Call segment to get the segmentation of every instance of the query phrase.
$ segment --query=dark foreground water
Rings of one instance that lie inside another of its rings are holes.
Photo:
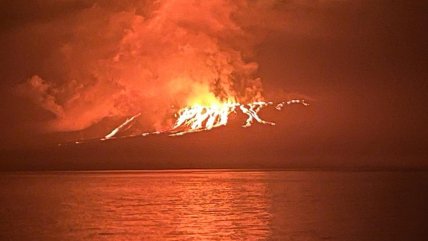
[[[0,174],[0,240],[188,240],[351,240],[360,241],[427,240],[428,207],[428,172],[349,172],[327,171],[221,171],[120,172],[81,172]]]

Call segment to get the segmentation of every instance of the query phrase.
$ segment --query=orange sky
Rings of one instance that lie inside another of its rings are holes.
[[[176,92],[159,95],[160,82],[134,80],[130,82],[130,74],[140,62],[129,57],[124,64],[129,67],[117,71],[119,67],[107,68],[107,64],[93,65],[118,50],[118,40],[127,48],[135,47],[134,41],[124,45],[120,30],[137,21],[139,15],[148,20],[154,17],[159,6],[144,3],[136,4],[131,1],[115,4],[104,1],[45,1],[34,3],[7,2],[0,12],[0,51],[1,55],[0,76],[0,124],[4,127],[0,144],[0,169],[79,169],[211,167],[311,167],[334,166],[338,167],[367,166],[427,166],[426,135],[427,114],[424,104],[427,89],[426,50],[427,35],[424,29],[426,7],[420,2],[404,3],[384,1],[306,1],[272,2],[243,8],[245,1],[231,4],[224,0],[196,13],[200,5],[181,6],[179,11],[186,14],[164,17],[179,22],[165,26],[175,31],[178,26],[192,33],[178,39],[193,46],[201,41],[210,45],[213,52],[234,59],[234,64],[217,64],[223,70],[230,67],[244,79],[261,78],[264,97],[274,100],[303,96],[310,100],[311,107],[293,106],[281,112],[266,111],[260,114],[279,123],[275,127],[259,126],[249,129],[239,129],[239,123],[207,133],[199,133],[177,138],[163,137],[141,138],[58,148],[56,144],[89,133],[83,132],[66,133],[48,130],[47,125],[59,118],[52,111],[19,94],[19,86],[36,74],[56,87],[49,94],[59,90],[72,94],[55,95],[64,103],[77,94],[94,97],[93,108],[86,104],[62,106],[68,118],[67,127],[78,122],[82,128],[97,122],[113,104],[104,101],[112,92],[109,86],[96,84],[112,75],[117,79],[124,79],[128,88],[143,85],[149,95],[155,93],[158,106],[178,102]],[[176,45],[158,45],[154,39],[146,38],[141,41],[151,46],[141,49],[145,61],[152,60],[158,64],[168,60],[168,66],[175,66],[175,61],[168,58],[172,53],[165,49]],[[159,74],[168,82],[180,69],[144,67]],[[223,13],[212,13],[221,8],[233,12],[230,22],[209,22],[224,18]],[[187,62],[181,54],[176,59],[197,66],[202,77],[211,72],[202,70],[194,56]],[[258,63],[258,69],[243,73],[241,66],[247,63]],[[94,83],[90,92],[78,92],[76,85]],[[107,124],[91,126],[90,133],[102,133]],[[114,110],[120,112],[141,106],[133,103]],[[148,102],[154,98],[142,97],[142,99],[128,98],[128,102]],[[245,36],[234,31],[235,23],[245,30]],[[156,123],[157,114],[147,119],[147,125]],[[89,121],[81,115],[85,110],[92,115]],[[206,29],[204,22],[217,28]],[[105,28],[103,22],[115,19]],[[155,49],[161,55],[146,53]],[[208,45],[201,45],[195,49],[206,49]],[[199,38],[203,32],[209,39]],[[141,33],[148,36],[144,28]]]

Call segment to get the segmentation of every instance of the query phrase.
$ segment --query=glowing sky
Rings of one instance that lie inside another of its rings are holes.
[[[55,167],[60,168],[142,168],[151,166],[150,160],[156,161],[158,167],[180,166],[171,159],[191,167],[216,166],[227,163],[245,167],[262,163],[266,166],[404,166],[427,165],[426,136],[427,113],[424,102],[427,88],[426,51],[427,35],[425,29],[427,7],[420,0],[409,3],[385,1],[255,1],[248,5],[246,1],[200,1],[169,1],[158,3],[147,1],[101,1],[46,0],[37,2],[17,1],[3,3],[0,12],[0,78],[0,123],[3,128],[0,146],[0,167],[7,168]],[[145,117],[140,124],[155,129],[170,124],[171,105],[186,105],[198,93],[202,93],[214,85],[218,95],[233,95],[245,101],[260,95],[272,101],[280,101],[289,98],[307,98],[311,104],[310,108],[291,108],[283,112],[261,113],[280,124],[274,127],[259,127],[244,131],[233,126],[210,133],[193,135],[179,139],[159,138],[58,149],[55,144],[83,136],[94,137],[123,121],[122,117],[144,110]]]

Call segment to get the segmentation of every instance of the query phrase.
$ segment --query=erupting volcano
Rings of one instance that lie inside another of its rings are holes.
[[[97,4],[76,15],[67,27],[73,34],[52,54],[53,58],[47,62],[61,63],[59,69],[51,71],[54,75],[39,73],[20,86],[20,90],[52,115],[43,125],[46,131],[65,132],[81,132],[104,121],[126,120],[112,130],[107,130],[103,133],[98,133],[97,138],[103,136],[103,140],[127,136],[157,134],[162,133],[173,136],[208,130],[227,125],[231,112],[247,117],[242,127],[248,127],[255,123],[274,125],[274,123],[262,119],[259,115],[261,109],[269,107],[279,109],[288,104],[308,104],[299,98],[279,103],[265,101],[261,78],[258,74],[259,65],[256,57],[257,47],[268,32],[283,26],[284,22],[276,13],[280,7],[276,2],[218,0],[214,1],[163,0],[145,4],[133,3],[132,8],[119,11],[114,7]],[[123,134],[137,124],[141,127],[130,134]],[[275,99],[285,99],[284,96],[275,96]]]

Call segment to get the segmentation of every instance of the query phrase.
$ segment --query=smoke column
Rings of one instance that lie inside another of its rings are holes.
[[[67,38],[53,50],[52,58],[44,61],[48,64],[54,65],[57,79],[50,79],[37,73],[19,87],[20,92],[27,96],[44,109],[52,113],[52,120],[45,125],[48,131],[73,131],[85,129],[107,118],[132,116],[141,112],[138,122],[157,131],[173,124],[172,115],[180,108],[195,104],[208,104],[214,100],[223,101],[231,100],[243,103],[262,100],[262,84],[257,75],[258,64],[252,59],[255,48],[269,28],[281,26],[281,21],[275,16],[275,10],[282,3],[275,1],[238,1],[218,0],[214,1],[180,0],[165,0],[150,3],[138,1],[129,1],[122,3],[108,3],[101,1],[82,9],[62,22],[51,22],[45,27],[52,30],[59,25],[66,29]]]

